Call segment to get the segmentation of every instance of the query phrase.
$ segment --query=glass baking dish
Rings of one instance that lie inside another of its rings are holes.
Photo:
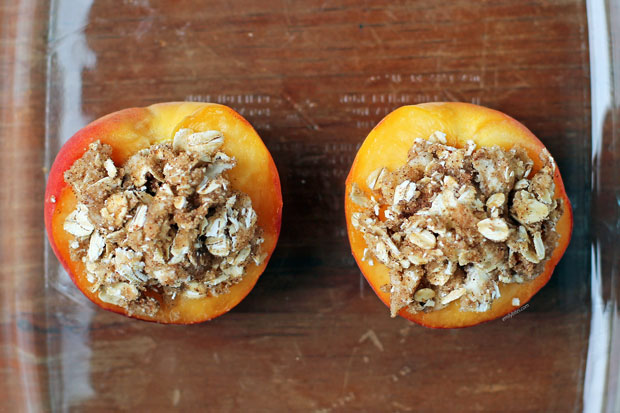
[[[620,411],[617,293],[618,177],[618,111],[619,15],[617,2],[564,0],[557,1],[443,2],[401,1],[215,1],[127,0],[123,1],[23,0],[1,6],[3,53],[2,182],[8,189],[2,193],[3,335],[3,404],[11,411],[147,410],[268,411],[429,411],[433,410]],[[73,285],[45,241],[42,217],[44,175],[62,144],[89,121],[122,108],[180,100],[219,102],[235,108],[253,124],[273,155],[282,181],[284,208],[281,238],[270,265],[248,297],[227,315],[196,326],[165,326],[128,319],[96,308]],[[516,315],[463,330],[431,330],[390,316],[361,275],[351,256],[344,223],[344,180],[360,142],[381,118],[400,105],[453,100],[477,103],[506,112],[527,125],[551,151],[560,167],[575,214],[573,240],[549,283]]]

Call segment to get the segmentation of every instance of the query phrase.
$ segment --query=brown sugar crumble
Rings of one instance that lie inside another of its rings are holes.
[[[364,190],[354,183],[349,196],[362,210],[351,215],[351,222],[354,228],[362,232],[367,245],[362,259],[374,266],[374,259],[390,269],[390,283],[381,287],[390,293],[391,314],[394,318],[403,307],[414,313],[440,310],[458,299],[461,311],[487,312],[494,300],[500,297],[499,284],[528,282],[541,274],[556,245],[558,237],[555,227],[563,212],[562,200],[553,198],[555,187],[553,179],[556,164],[545,149],[540,155],[544,167],[532,175],[533,162],[518,145],[507,151],[497,146],[477,148],[473,141],[468,141],[465,148],[448,147],[445,133],[436,130],[428,140],[417,138],[409,152],[407,163],[393,172],[381,167],[369,174]]]
[[[112,148],[98,141],[91,144],[86,152],[64,175],[65,181],[70,184],[77,198],[77,206],[64,221],[64,229],[76,238],[70,243],[71,259],[85,262],[87,279],[101,300],[124,308],[130,313],[155,315],[163,304],[181,297],[195,298],[225,294],[231,286],[242,281],[247,265],[260,265],[266,256],[261,253],[262,231],[257,225],[257,216],[249,196],[232,188],[224,173],[235,166],[235,160],[220,150],[225,138],[220,131],[195,132],[189,129],[180,129],[172,142],[157,144],[136,153],[120,168],[111,159]]]

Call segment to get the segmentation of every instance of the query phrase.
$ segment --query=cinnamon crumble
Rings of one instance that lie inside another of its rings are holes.
[[[249,196],[232,188],[224,173],[235,167],[235,160],[220,150],[225,138],[220,131],[195,132],[189,129],[180,129],[171,143],[161,143],[137,152],[121,167],[111,160],[112,148],[98,141],[91,144],[86,152],[64,175],[66,182],[71,185],[78,201],[76,208],[65,218],[64,229],[76,238],[70,243],[71,259],[85,262],[87,279],[101,300],[125,308],[129,313],[156,314],[164,303],[182,296],[193,298],[225,294],[231,286],[242,281],[247,266],[261,264],[266,255],[261,253],[262,231],[257,225],[257,216]]]
[[[540,276],[559,239],[555,226],[563,212],[562,200],[553,198],[555,163],[546,149],[540,155],[544,167],[532,175],[533,162],[518,145],[507,151],[497,146],[477,148],[471,139],[463,149],[448,146],[445,133],[436,130],[427,141],[418,137],[409,152],[407,163],[393,172],[380,167],[367,176],[365,188],[353,184],[349,197],[362,209],[351,216],[352,227],[362,232],[367,246],[362,259],[374,266],[374,259],[390,269],[390,283],[382,287],[390,296],[392,318],[404,307],[413,313],[440,310],[457,299],[461,311],[486,312],[496,298],[500,297],[500,284],[527,282]]]

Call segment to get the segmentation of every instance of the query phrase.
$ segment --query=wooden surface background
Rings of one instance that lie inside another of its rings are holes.
[[[151,0],[56,1],[53,11],[46,2],[24,0],[0,4],[1,44],[0,200],[1,318],[0,410],[107,411],[111,409],[242,411],[437,411],[460,410],[580,411],[582,402],[589,324],[589,233],[590,128],[589,77],[585,2],[574,0],[534,1],[505,0],[493,1],[207,1],[203,2]],[[241,112],[254,125],[272,153],[280,172],[284,197],[282,236],[269,267],[249,296],[233,311],[211,322],[188,327],[154,325],[103,312],[86,301],[59,268],[44,239],[42,208],[45,171],[62,142],[88,121],[118,109],[172,100],[200,100],[224,103]],[[402,319],[392,319],[361,276],[350,255],[344,224],[343,183],[357,148],[374,124],[399,105],[438,100],[470,101],[504,111],[526,124],[548,147],[560,166],[575,213],[575,232],[570,248],[549,284],[516,316],[463,330],[439,331],[415,326]]]

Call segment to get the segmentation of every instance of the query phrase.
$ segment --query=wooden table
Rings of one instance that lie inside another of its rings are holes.
[[[58,0],[50,24],[48,3],[24,0],[0,5],[2,27],[0,152],[1,298],[0,406],[8,411],[34,409],[105,411],[112,409],[242,411],[429,411],[470,410],[577,411],[581,410],[589,323],[589,250],[588,237],[590,149],[589,71],[585,3],[577,0],[535,1],[306,1],[96,1],[92,6]],[[255,126],[274,156],[282,180],[284,211],[281,238],[270,265],[252,293],[229,314],[195,327],[161,326],[128,319],[96,309],[72,287],[51,254],[46,265],[42,209],[47,147],[52,158],[60,143],[88,121],[115,110],[169,100],[203,100],[224,103],[239,111]],[[344,227],[343,182],[359,144],[375,123],[399,105],[439,100],[471,101],[505,111],[526,124],[546,144],[559,163],[576,214],[574,239],[550,283],[515,317],[463,330],[441,331],[418,327],[402,319],[393,319],[362,278],[351,256]]]

